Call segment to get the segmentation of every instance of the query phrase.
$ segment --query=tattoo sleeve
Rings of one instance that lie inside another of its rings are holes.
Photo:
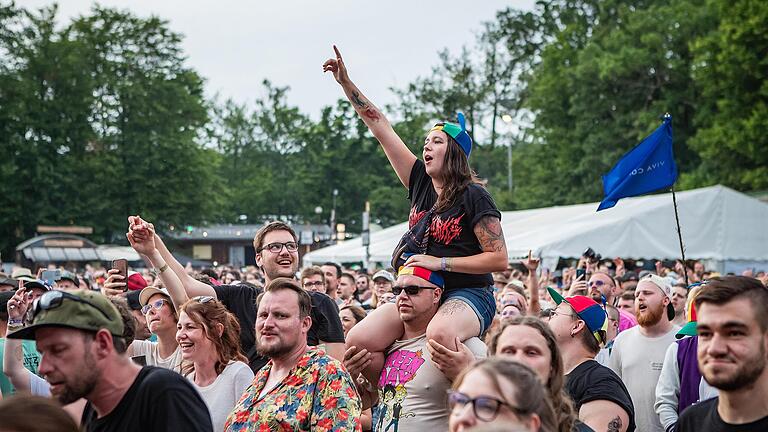
[[[482,249],[486,252],[499,252],[506,249],[505,241],[499,219],[491,216],[486,216],[479,221],[475,230]]]
[[[619,432],[621,431],[622,423],[621,418],[617,416],[609,422],[607,426],[607,431],[610,432]]]

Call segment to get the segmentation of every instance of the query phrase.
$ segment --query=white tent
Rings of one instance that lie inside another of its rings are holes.
[[[675,259],[681,257],[671,193],[656,195],[622,199],[614,208],[596,212],[598,203],[594,203],[507,212],[502,213],[502,224],[511,261],[522,259],[531,250],[543,259],[543,266],[553,268],[559,258],[579,257],[588,246],[603,256],[639,259]],[[721,272],[739,272],[744,269],[768,270],[768,204],[722,186],[714,186],[677,193],[678,209],[687,258],[707,260],[711,267]],[[343,263],[365,261],[365,251],[360,237],[346,242],[314,251],[304,256],[304,266],[331,261]],[[408,227],[405,222],[371,234],[370,261],[386,267],[395,246]]]

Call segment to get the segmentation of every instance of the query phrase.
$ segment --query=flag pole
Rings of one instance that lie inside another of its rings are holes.
[[[677,231],[682,259],[683,275],[686,286],[690,286],[688,278],[685,254],[685,250],[682,237],[677,205],[674,185],[672,185],[671,190]]]

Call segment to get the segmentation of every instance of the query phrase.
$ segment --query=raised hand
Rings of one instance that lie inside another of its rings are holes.
[[[101,289],[101,293],[106,296],[110,297],[119,296],[124,296],[126,289],[127,285],[125,281],[123,276],[119,274],[119,270],[115,269],[111,269],[107,271],[108,275],[109,275],[105,281]]]
[[[339,84],[344,84],[350,81],[347,70],[339,50],[334,44],[333,48],[335,53],[335,58],[331,58],[326,61],[323,65],[323,72],[332,72],[335,79]]]
[[[529,273],[535,273],[540,263],[540,258],[535,258],[532,256],[532,252],[533,251],[529,250],[528,258],[527,259],[523,261],[523,265],[528,269]]]
[[[23,320],[30,303],[28,296],[26,294],[26,290],[23,284],[23,281],[19,281],[20,287],[8,301],[7,304],[7,311],[9,320]]]
[[[141,219],[140,216],[131,216],[129,219],[129,230],[126,234],[127,239],[133,248],[139,253],[143,255],[148,256],[156,250],[155,240],[154,238],[155,234],[153,225]]]

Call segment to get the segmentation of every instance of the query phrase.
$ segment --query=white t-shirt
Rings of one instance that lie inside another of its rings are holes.
[[[244,392],[251,384],[254,378],[254,374],[248,365],[239,361],[234,361],[229,363],[218,377],[210,385],[202,387],[196,385],[194,381],[195,375],[193,371],[188,378],[201,395],[209,410],[215,431],[223,431],[224,425],[228,416]]]
[[[447,391],[451,384],[441,371],[434,365],[426,345],[426,334],[416,338],[396,342],[387,349],[385,361],[378,384],[379,400],[377,422],[373,426],[373,431],[395,430],[399,432],[411,432],[444,431],[448,429]],[[479,338],[475,337],[464,342],[477,359],[486,357],[487,347]]]
[[[661,373],[667,349],[669,345],[675,342],[675,335],[680,328],[674,325],[668,333],[654,338],[646,337],[640,333],[641,326],[636,326],[620,333],[614,341],[608,365],[622,380],[630,394],[634,407],[635,412],[636,430],[646,432],[665,432],[658,415],[655,410],[655,389]]]
[[[177,346],[176,350],[167,358],[162,358],[159,354],[158,343],[144,340],[134,340],[128,350],[128,355],[131,357],[135,357],[144,356],[146,360],[146,365],[160,367],[180,373],[181,369],[182,356],[180,348]]]

